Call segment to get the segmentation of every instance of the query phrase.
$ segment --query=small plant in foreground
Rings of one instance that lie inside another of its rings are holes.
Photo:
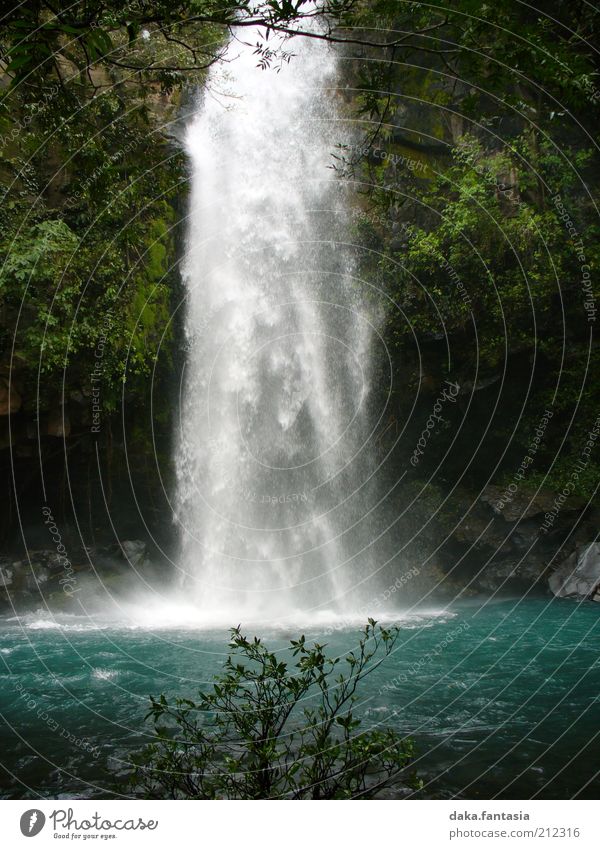
[[[307,645],[304,635],[289,644],[294,660],[290,665],[268,649],[260,638],[246,639],[239,627],[231,630],[230,652],[221,675],[217,676],[210,692],[200,692],[198,703],[183,697],[171,703],[164,695],[152,699],[150,712],[157,739],[133,758],[129,786],[137,796],[149,798],[202,799],[316,799],[373,798],[385,788],[402,783],[416,789],[421,785],[416,776],[406,774],[413,756],[413,743],[390,729],[364,729],[353,711],[358,685],[390,654],[400,632],[380,627],[370,618],[355,649],[343,658],[327,658],[322,644]]]

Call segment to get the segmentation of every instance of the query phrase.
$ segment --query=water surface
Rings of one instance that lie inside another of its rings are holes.
[[[398,624],[402,631],[396,651],[363,687],[359,709],[368,723],[392,725],[415,737],[419,753],[416,767],[426,782],[426,795],[506,798],[598,796],[600,705],[599,606],[546,599],[516,600],[497,602],[470,602],[450,609],[407,614]],[[101,797],[115,792],[115,781],[123,772],[127,754],[152,739],[152,728],[144,722],[149,694],[192,695],[207,684],[226,659],[227,629],[125,624],[64,615],[55,618],[48,612],[0,620],[1,729],[2,795],[6,798],[33,797]],[[357,630],[346,621],[328,624],[316,623],[304,628],[307,638],[326,642],[331,655],[345,653],[356,644]],[[300,632],[289,627],[262,631],[269,643],[285,652],[286,641]]]

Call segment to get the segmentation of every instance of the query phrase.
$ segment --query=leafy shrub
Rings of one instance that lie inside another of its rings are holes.
[[[237,627],[231,630],[230,653],[221,675],[217,676],[210,692],[201,692],[197,702],[181,697],[171,703],[164,695],[152,700],[150,712],[158,739],[133,758],[129,785],[136,795],[148,798],[228,799],[263,799],[278,798],[309,799],[372,798],[388,787],[403,782],[413,788],[421,787],[418,778],[406,772],[413,755],[413,743],[390,729],[363,729],[353,710],[358,686],[390,653],[398,637],[398,629],[384,629],[370,619],[362,632],[357,648],[343,659],[326,657],[322,644],[307,645],[304,635],[289,644],[295,662],[288,664],[256,637],[248,640]]]

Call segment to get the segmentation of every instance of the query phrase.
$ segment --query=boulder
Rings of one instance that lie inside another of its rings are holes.
[[[13,582],[13,571],[9,568],[3,565],[0,569],[0,586],[5,588],[10,586]]]
[[[146,552],[146,545],[144,541],[140,540],[125,540],[120,542],[121,549],[126,560],[134,567],[141,565],[145,558]]]
[[[37,590],[42,588],[42,585],[46,584],[50,576],[50,573],[48,569],[38,563],[32,562],[30,567],[25,574],[25,583],[27,590],[34,592]]]
[[[57,550],[46,549],[32,550],[29,551],[29,561],[23,561],[23,568],[30,569],[29,562],[34,572],[40,571],[54,573],[61,572],[64,568],[67,555],[60,555]]]
[[[563,561],[552,574],[549,579],[549,587],[555,596],[573,598],[582,600],[590,598],[600,601],[600,543],[591,543],[579,548]]]

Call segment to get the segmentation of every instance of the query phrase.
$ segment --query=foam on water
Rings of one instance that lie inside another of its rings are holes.
[[[121,602],[112,611],[106,610],[100,615],[80,615],[60,613],[34,612],[17,617],[0,617],[0,628],[21,628],[27,631],[49,631],[69,633],[84,633],[101,631],[138,630],[151,633],[155,631],[222,631],[239,624],[245,630],[262,634],[266,632],[299,632],[302,628],[325,633],[357,631],[365,625],[369,614],[362,611],[348,611],[342,614],[332,610],[324,610],[306,613],[296,611],[267,620],[255,617],[241,615],[244,611],[237,610],[237,619],[232,619],[231,610],[213,611],[211,616],[201,607],[187,603],[180,597],[176,596],[170,599]],[[404,629],[420,628],[452,619],[456,614],[444,608],[413,610],[383,610],[378,612],[377,621],[382,624],[392,624]]]

